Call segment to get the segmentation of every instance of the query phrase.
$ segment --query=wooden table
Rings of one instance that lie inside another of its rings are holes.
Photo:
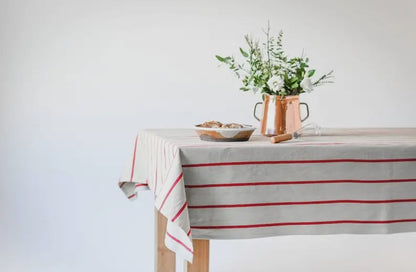
[[[166,247],[164,243],[164,239],[166,234],[166,229],[167,219],[159,211],[155,210],[155,272],[166,272],[175,271],[176,267],[175,253],[171,251]],[[209,240],[205,240],[193,239],[194,253],[194,258],[192,263],[185,262],[184,267],[184,272],[209,272]]]
[[[120,186],[128,198],[135,199],[139,190],[150,189],[155,196],[156,240],[156,272],[175,271],[175,251],[194,263],[186,265],[187,271],[209,272],[209,239],[238,239],[284,235],[308,234],[363,233],[390,233],[416,231],[416,128],[402,129],[324,129],[321,136],[306,136],[299,139],[273,145],[264,136],[254,135],[249,142],[231,143],[202,142],[192,130],[153,130],[140,132],[135,142],[130,162],[120,180]],[[170,250],[165,246],[165,237]]]

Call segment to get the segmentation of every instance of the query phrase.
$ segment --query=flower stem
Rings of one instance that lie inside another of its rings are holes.
[[[267,38],[267,44],[266,42],[267,50],[267,57],[269,69],[269,76],[272,77],[272,71],[270,55],[270,46],[269,48],[270,42],[270,22],[268,19],[268,26],[266,34]]]

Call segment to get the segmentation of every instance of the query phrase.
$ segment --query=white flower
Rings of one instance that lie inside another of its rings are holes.
[[[300,85],[306,92],[311,93],[309,92],[313,91],[313,84],[309,77],[308,76],[309,72],[307,71],[306,71],[304,79],[301,81]]]
[[[271,90],[276,92],[280,90],[284,85],[284,83],[283,79],[279,76],[273,76],[268,80],[267,84],[270,88]]]

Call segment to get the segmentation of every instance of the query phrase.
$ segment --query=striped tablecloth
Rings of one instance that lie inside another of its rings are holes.
[[[350,233],[355,234],[390,233],[416,231],[416,128],[402,129],[324,129],[321,136],[308,136],[274,145],[265,136],[255,135],[247,142],[203,142],[192,129],[148,130],[139,132],[135,140],[131,158],[118,184],[129,199],[135,199],[139,190],[150,189],[154,195],[155,205],[168,220],[165,242],[167,247],[191,262],[193,255],[192,238],[207,239],[238,239],[281,235]]]

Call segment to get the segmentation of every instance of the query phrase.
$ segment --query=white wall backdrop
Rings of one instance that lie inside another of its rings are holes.
[[[153,205],[150,193],[143,193],[136,202],[128,202],[118,188],[116,182],[123,169],[137,130],[152,127],[189,127],[196,123],[211,119],[257,124],[252,117],[252,107],[259,97],[239,91],[240,83],[226,67],[219,67],[214,55],[238,54],[238,47],[244,43],[243,35],[249,32],[260,38],[269,18],[273,33],[283,30],[286,49],[291,56],[299,55],[304,50],[319,73],[335,69],[336,82],[301,98],[311,106],[311,121],[329,127],[416,126],[415,110],[416,16],[416,2],[411,0],[349,1],[326,0],[308,1],[259,0],[253,1],[234,1],[50,0],[0,0],[0,270],[7,272],[153,271]],[[292,236],[240,241],[212,241],[211,267],[213,272],[240,271],[416,271],[416,233],[383,236],[375,235]]]

